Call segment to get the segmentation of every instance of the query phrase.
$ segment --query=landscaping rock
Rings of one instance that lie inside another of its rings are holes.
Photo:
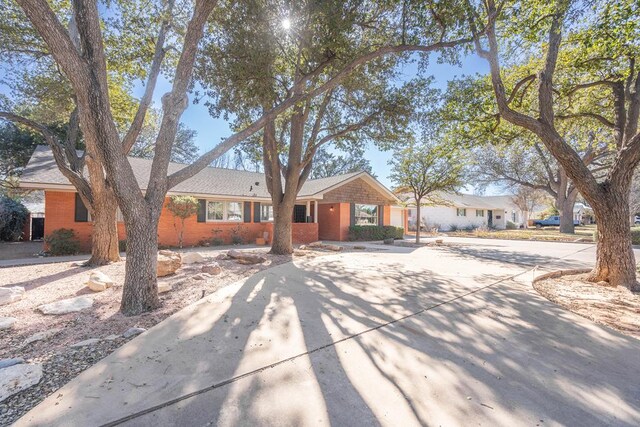
[[[158,285],[158,293],[164,293],[172,290],[172,286],[170,283],[164,282],[159,282]]]
[[[181,267],[182,263],[180,254],[170,251],[162,250],[158,252],[157,269],[157,277],[162,277],[173,274]]]
[[[46,315],[57,315],[71,313],[80,311],[84,309],[89,308],[93,305],[93,299],[89,297],[81,296],[78,297],[62,300],[39,306],[37,309]]]
[[[125,338],[127,338],[141,334],[141,333],[146,331],[146,329],[145,328],[134,327],[130,328],[121,335]]]
[[[15,323],[16,323],[17,319],[13,317],[0,317],[0,330],[3,330],[12,328]]]
[[[306,245],[310,248],[319,249],[338,252],[343,250],[344,249],[340,246],[330,244],[326,244],[321,242],[314,242],[308,245]]]
[[[39,383],[42,377],[42,364],[17,364],[0,370],[0,402],[17,393]]]
[[[111,287],[114,283],[112,279],[108,276],[100,271],[96,271],[91,273],[89,280],[86,284],[92,291],[96,292],[100,292],[105,290]]]
[[[182,255],[182,263],[185,264],[203,263],[207,261],[205,259],[200,253],[196,252],[188,252],[183,254]]]
[[[10,304],[23,298],[26,290],[22,287],[0,287],[0,305]]]
[[[107,336],[103,339],[109,341],[113,341],[121,337],[119,335],[112,334]]]
[[[61,332],[63,328],[54,328],[52,329],[37,333],[27,338],[23,341],[22,346],[25,346],[34,342],[38,341],[47,340]]]
[[[94,345],[101,341],[97,338],[92,338],[90,339],[84,340],[70,345],[70,347],[75,348],[81,347]]]
[[[224,253],[221,253],[214,259],[219,260],[227,260],[231,258],[226,254]]]
[[[201,270],[204,274],[205,273],[213,275],[217,275],[220,274],[222,270],[220,266],[217,262],[214,262],[209,264],[202,266]]]
[[[0,369],[2,369],[11,366],[24,363],[26,361],[22,358],[10,358],[6,359],[0,359]]]
[[[308,249],[306,245],[301,245],[300,247],[299,245],[299,250],[306,250]]]
[[[241,264],[258,264],[266,262],[267,259],[265,257],[255,254],[237,251],[238,250],[231,250],[227,252],[228,256],[233,259],[237,262]]]

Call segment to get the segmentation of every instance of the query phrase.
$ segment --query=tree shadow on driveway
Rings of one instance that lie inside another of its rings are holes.
[[[427,249],[408,255],[353,254],[296,262],[269,269],[218,295],[179,313],[137,338],[63,388],[57,409],[51,396],[37,414],[50,425],[77,420],[90,424],[117,421],[129,425],[292,425],[323,424],[346,425],[514,424],[558,423],[563,424],[638,424],[640,417],[637,402],[640,390],[632,378],[640,371],[639,342],[593,324],[559,308],[507,278],[517,271],[496,266],[486,271],[497,279],[493,286],[478,282],[485,260],[465,259],[450,253]],[[458,266],[474,272],[461,276]]]

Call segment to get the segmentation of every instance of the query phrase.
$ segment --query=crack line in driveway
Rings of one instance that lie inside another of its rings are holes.
[[[239,375],[178,397],[107,423],[102,425],[102,427],[112,427],[154,412],[191,398],[225,386],[294,360],[304,356],[312,354],[325,349],[350,340],[391,325],[461,299],[474,294],[501,283],[536,270],[541,266],[522,264],[532,268],[520,272],[500,279],[484,286],[471,290],[449,299],[421,309],[417,311],[375,326],[324,345],[256,369]],[[558,258],[559,260],[586,250],[591,248],[589,247],[568,254]]]

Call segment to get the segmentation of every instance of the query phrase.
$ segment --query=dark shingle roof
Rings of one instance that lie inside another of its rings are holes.
[[[266,185],[264,173],[219,168],[207,167],[191,178],[182,182],[170,190],[172,193],[206,195],[252,197],[270,199]],[[46,146],[38,146],[32,156],[21,177],[21,185],[31,188],[45,187],[52,184],[57,185],[71,185],[58,169],[50,149]],[[348,174],[340,175],[331,177],[306,181],[297,197],[305,197],[312,196],[341,183],[357,175],[366,174],[365,172],[356,172]],[[146,189],[151,169],[152,160],[132,157],[128,157],[139,185],[141,189]],[[169,163],[169,174],[170,174],[186,166],[178,163]]]

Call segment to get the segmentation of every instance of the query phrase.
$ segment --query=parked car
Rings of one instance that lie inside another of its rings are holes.
[[[640,216],[636,215],[638,216],[635,216],[634,224],[639,225],[640,225]]]
[[[537,228],[541,228],[547,226],[559,226],[560,224],[560,217],[556,215],[554,216],[549,216],[544,219],[540,220],[535,220],[533,221],[533,225]],[[574,220],[574,225],[580,225],[580,222],[578,220]]]

